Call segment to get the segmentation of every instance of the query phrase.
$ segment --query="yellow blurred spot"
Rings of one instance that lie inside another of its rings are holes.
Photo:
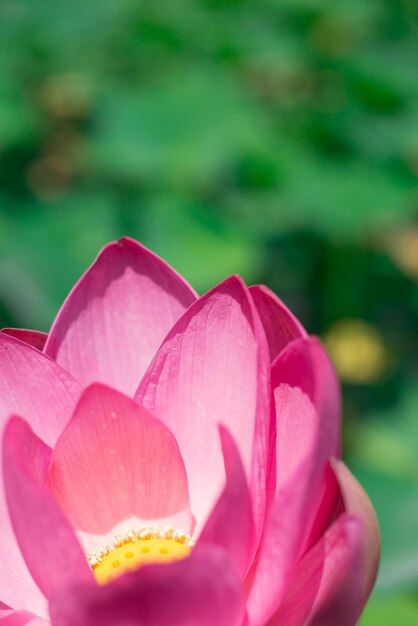
[[[92,97],[91,88],[84,76],[74,73],[50,75],[42,86],[40,94],[41,102],[46,110],[54,117],[68,119],[83,117],[90,109],[92,102]]]
[[[333,57],[338,57],[348,54],[355,44],[355,26],[346,20],[330,17],[324,17],[315,21],[311,28],[310,34],[310,38],[314,46],[323,53]]]
[[[388,250],[396,264],[408,275],[416,279],[418,278],[418,225],[413,225],[406,229],[397,233],[391,235],[387,243]]]
[[[34,162],[29,165],[26,175],[27,181],[30,188],[34,195],[43,200],[55,200],[65,196],[69,189],[72,181],[73,171],[70,163],[60,156],[45,156]]]
[[[345,382],[361,384],[371,384],[379,380],[385,373],[390,362],[390,355],[377,328],[361,320],[353,319],[348,319],[340,321],[333,325],[324,338],[324,342],[333,360],[340,378]]]

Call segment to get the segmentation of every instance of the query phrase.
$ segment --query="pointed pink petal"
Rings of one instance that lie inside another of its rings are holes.
[[[272,626],[351,626],[355,625],[374,585],[380,554],[380,536],[375,513],[367,495],[342,462],[334,460],[333,465],[343,496],[346,513],[342,514],[321,539],[300,561],[293,574],[292,584],[279,610],[268,625]]]
[[[265,493],[264,477],[268,444],[269,388],[268,355],[265,337],[255,308],[244,284],[238,277],[231,277],[206,294],[190,307],[168,335],[150,366],[137,392],[137,398],[166,424],[175,434],[187,468],[191,498],[192,511],[199,523],[203,523],[224,485],[224,472],[217,431],[210,423],[223,423],[229,430],[237,443],[247,476],[251,483],[255,522],[259,526],[264,513]]]
[[[167,565],[149,565],[131,574],[126,575],[103,587],[97,587],[93,590],[75,589],[72,594],[64,594],[56,599],[50,607],[54,626],[115,626],[119,625],[166,626],[240,626],[242,622],[243,604],[241,586],[239,579],[224,551],[215,545],[196,549],[188,559]]]
[[[277,428],[276,439],[276,492],[266,522],[262,543],[253,575],[253,580],[248,602],[248,613],[252,623],[264,623],[276,610],[285,592],[290,573],[296,561],[303,553],[306,548],[319,505],[323,497],[327,476],[328,459],[338,454],[340,445],[340,412],[338,384],[327,356],[317,339],[296,339],[282,351],[272,368],[272,383],[275,399]]]
[[[79,384],[57,364],[34,348],[20,341],[0,332],[0,429],[4,425],[6,420],[13,414],[21,415],[29,422],[35,433],[50,445],[55,443],[58,436],[68,421],[82,390]]]
[[[99,383],[88,388],[82,396],[71,421],[61,435],[52,454],[48,478],[51,491],[76,528],[92,533],[103,534],[108,532],[118,523],[134,516],[144,520],[154,520],[182,514],[185,523],[189,518],[187,477],[177,443],[169,430],[146,410],[131,399],[112,389]]]
[[[19,418],[13,417],[8,423],[4,432],[3,455],[3,470],[6,498],[10,516],[16,538],[30,573],[41,590],[47,597],[65,585],[81,582],[88,583],[93,580],[88,564],[74,533],[53,499],[46,486],[47,472],[51,451],[41,440],[36,437],[25,422]]]
[[[269,289],[263,285],[250,286],[250,292],[255,304],[265,331],[269,347],[271,360],[275,358],[288,343],[297,338],[307,338],[307,333],[303,327],[297,319],[280,299]]]
[[[81,390],[78,384],[55,363],[37,350],[10,336],[0,333],[0,436],[7,420],[13,414],[23,415],[29,422],[36,433],[49,444],[53,444],[70,417]],[[28,572],[15,540],[3,494],[3,485],[0,490],[0,599],[16,609],[30,609],[39,614],[44,609],[45,601]]]
[[[80,280],[67,298],[52,327],[44,351],[85,385],[99,380],[132,395],[148,365],[164,337],[183,312],[195,299],[195,293],[185,281],[161,259],[133,240],[124,238],[105,247],[91,267]]]
[[[28,344],[41,351],[43,350],[46,341],[48,336],[47,333],[36,331],[17,328],[3,328],[0,332],[5,334],[16,338]]]
[[[227,482],[224,491],[212,511],[199,539],[199,546],[208,543],[214,543],[223,547],[227,552],[243,578],[247,572],[254,546],[254,530],[252,518],[251,501],[244,469],[236,445],[228,431],[221,426],[220,429]]]

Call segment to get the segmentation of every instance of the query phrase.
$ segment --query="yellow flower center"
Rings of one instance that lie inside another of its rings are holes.
[[[116,535],[110,545],[104,545],[93,553],[86,555],[98,583],[102,585],[106,584],[125,573],[134,571],[143,565],[155,563],[167,563],[183,559],[189,556],[192,545],[190,537],[184,531],[170,528],[166,529],[136,528],[126,533]]]

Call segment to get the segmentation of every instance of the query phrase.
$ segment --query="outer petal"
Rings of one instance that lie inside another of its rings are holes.
[[[311,551],[307,553],[294,570],[291,586],[280,608],[268,623],[268,626],[333,626],[354,626],[358,614],[358,598],[362,579],[358,576],[361,566],[360,546],[363,528],[360,520],[348,515],[342,515],[326,534]]]
[[[9,417],[13,414],[25,415],[36,433],[43,438],[46,443],[53,444],[70,417],[81,390],[80,385],[55,363],[37,350],[10,336],[0,333],[0,432]],[[0,599],[15,609],[30,609],[39,614],[44,609],[45,601],[28,572],[14,537],[3,493],[3,485],[0,486]]]
[[[16,338],[32,346],[37,349],[42,351],[48,336],[47,333],[36,331],[17,328],[3,328],[0,332],[5,334]]]
[[[222,423],[228,428],[236,441],[248,477],[252,482],[252,498],[256,525],[260,527],[265,505],[265,469],[267,460],[269,403],[268,356],[265,336],[253,304],[242,281],[236,277],[231,277],[213,289],[191,306],[170,332],[150,366],[135,397],[169,426],[177,438],[188,471],[192,511],[200,523],[204,522],[224,484],[224,472],[217,431],[210,424]]]
[[[133,394],[146,368],[164,337],[183,312],[195,299],[195,293],[185,281],[161,259],[133,240],[124,238],[105,247],[89,270],[84,275],[71,292],[60,311],[51,329],[44,351],[85,385],[99,380],[129,394]]]
[[[279,610],[268,626],[333,626],[337,624],[343,626],[355,626],[375,582],[380,552],[380,539],[376,517],[372,506],[366,494],[342,462],[335,461],[334,466],[341,488],[347,513],[341,515],[314,548],[308,552],[298,565],[294,573],[292,585]]]
[[[4,438],[3,471],[6,497],[13,528],[22,553],[32,577],[47,597],[66,585],[78,583],[92,583],[92,575],[84,555],[74,533],[53,499],[46,486],[46,476],[51,450],[36,437],[25,422],[19,418],[12,418],[5,429]]]
[[[131,399],[112,389],[100,384],[95,384],[88,388],[82,396],[71,421],[58,440],[52,455],[48,478],[51,491],[76,528],[90,533],[105,534],[120,522],[134,516],[143,520],[152,520],[182,515],[183,524],[189,522],[188,492],[186,472],[176,441],[170,431],[147,411]]]
[[[272,381],[275,398],[277,427],[276,450],[277,475],[276,482],[276,493],[269,511],[259,555],[253,573],[252,585],[248,602],[249,619],[252,624],[264,624],[278,607],[287,585],[293,565],[306,548],[317,510],[326,486],[328,458],[339,453],[339,394],[335,376],[324,350],[316,339],[299,339],[291,343],[282,352],[273,366]]]
[[[341,491],[346,511],[362,520],[364,525],[364,532],[362,536],[362,570],[364,574],[362,587],[363,597],[363,604],[370,594],[374,585],[376,579],[380,557],[380,533],[377,518],[373,507],[366,493],[361,486],[348,469],[343,462],[334,459],[333,466]]]
[[[199,539],[199,544],[212,543],[223,546],[236,565],[243,579],[247,571],[253,551],[255,538],[251,507],[251,501],[244,470],[235,443],[226,428],[220,427],[227,482],[225,489],[210,516]]]
[[[280,299],[269,289],[263,285],[250,286],[250,292],[255,304],[264,328],[268,343],[272,362],[275,358],[288,343],[297,338],[307,338],[308,335],[303,327],[297,319]]]
[[[88,592],[84,589],[75,589],[73,593],[59,597],[51,604],[51,612],[54,626],[150,626],[239,626],[242,620],[243,606],[240,580],[223,550],[215,546],[198,549],[186,560],[168,565],[152,565],[144,567],[134,573],[126,575],[107,585]]]

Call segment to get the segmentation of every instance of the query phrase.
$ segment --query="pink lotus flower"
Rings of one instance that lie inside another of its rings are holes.
[[[47,337],[39,333],[7,329],[0,334],[0,415],[4,429],[0,529],[0,626],[112,626],[347,626],[354,625],[374,584],[379,554],[379,536],[373,509],[363,490],[338,458],[340,453],[340,397],[335,374],[319,341],[310,337],[276,296],[263,286],[247,288],[239,277],[231,277],[200,298],[184,280],[155,255],[127,238],[108,245],[67,297]]]

